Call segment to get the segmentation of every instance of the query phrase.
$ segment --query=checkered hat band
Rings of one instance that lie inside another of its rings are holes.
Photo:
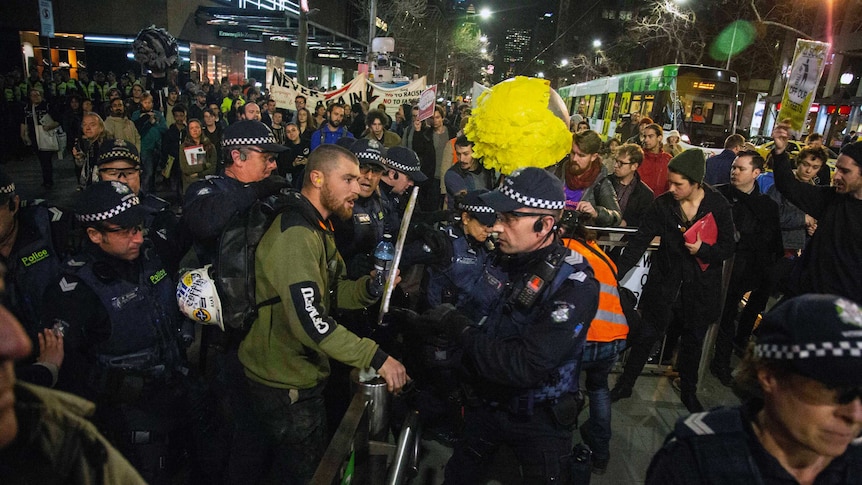
[[[534,208],[554,210],[562,210],[565,206],[565,201],[553,201],[526,196],[514,190],[510,186],[504,185],[499,189],[504,195],[525,206]]]
[[[114,207],[107,211],[99,213],[89,214],[81,214],[76,216],[76,219],[81,222],[93,222],[104,221],[115,217],[132,207],[139,204],[139,199],[136,195],[126,200],[119,205]]]
[[[862,341],[838,341],[836,342],[825,342],[811,343],[800,345],[790,345],[768,344],[755,345],[754,352],[755,356],[763,358],[781,360],[790,360],[831,357],[862,357]]]
[[[382,162],[382,158],[379,153],[365,152],[361,152],[355,155],[361,164],[364,160],[378,162]]]
[[[459,207],[460,210],[469,212],[478,213],[494,213],[496,212],[493,208],[486,206],[469,205],[465,204],[460,204]]]
[[[1,187],[0,188],[0,194],[9,194],[14,193],[16,189],[14,183],[11,183],[5,186]]]
[[[398,162],[391,160],[387,160],[387,166],[392,169],[405,173],[407,173],[419,171],[418,167],[414,167],[402,164]]]
[[[110,158],[119,158],[128,159],[140,164],[140,160],[139,157],[127,149],[118,150],[113,148],[111,151],[104,153],[100,155],[99,160],[106,160]]]
[[[222,140],[222,147],[237,146],[257,145],[268,144],[275,144],[277,143],[273,136],[266,136],[268,137],[245,138],[230,138]]]

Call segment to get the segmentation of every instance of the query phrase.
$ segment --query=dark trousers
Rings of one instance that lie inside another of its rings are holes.
[[[325,434],[326,420],[321,385],[309,390],[297,391],[268,387],[246,378],[247,399],[232,401],[231,406],[235,413],[235,423],[230,462],[229,482],[235,484],[264,483],[299,485],[308,483],[313,476],[327,446]]]
[[[678,296],[675,302],[671,305],[651,305],[643,310],[643,330],[636,341],[630,342],[630,351],[623,372],[617,382],[616,387],[631,389],[642,371],[650,355],[653,346],[664,337],[669,325],[678,329],[680,344],[675,368],[679,371],[682,391],[694,393],[697,387],[698,373],[703,344],[708,328],[708,322],[688,322],[683,319],[682,299]],[[694,302],[687,304],[698,304]]]
[[[549,406],[536,408],[532,416],[526,417],[513,416],[507,411],[483,406],[466,408],[464,439],[456,444],[453,454],[445,469],[445,485],[473,485],[482,483],[499,445],[507,445],[512,449],[521,466],[523,474],[523,483],[532,484],[558,483],[567,485],[571,479],[572,431],[556,424]]]
[[[734,342],[741,347],[745,347],[757,316],[765,308],[770,296],[777,284],[776,280],[777,276],[775,268],[764,269],[753,265],[752,258],[741,258],[737,254],[728,288],[715,345],[713,364],[717,369],[729,371]],[[748,301],[742,312],[737,309],[743,296],[747,291],[751,291]],[[737,316],[739,321],[738,329],[736,324]]]
[[[45,187],[49,187],[53,185],[53,159],[55,152],[51,151],[36,150],[36,154],[39,161],[42,177],[42,185]]]

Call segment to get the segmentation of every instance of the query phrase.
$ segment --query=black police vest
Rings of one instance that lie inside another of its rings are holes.
[[[357,255],[371,255],[378,242],[382,240],[385,230],[383,205],[377,196],[357,199],[353,212],[352,222],[353,226],[353,239],[347,246],[345,251],[340,251],[345,260]]]
[[[506,274],[488,263],[489,253],[482,247],[473,247],[462,229],[454,225],[448,225],[441,228],[452,245],[452,257],[451,264],[440,272],[446,279],[432,277],[435,270],[431,270],[432,276],[429,281],[427,291],[439,295],[440,303],[451,303],[466,315],[476,322],[489,315],[500,297],[507,279]]]
[[[33,338],[41,319],[41,311],[43,294],[50,282],[55,281],[60,273],[62,265],[61,255],[56,250],[52,236],[51,219],[59,209],[40,206],[33,206],[18,209],[19,228],[27,228],[36,233],[37,238],[17,248],[8,258],[6,280],[11,309],[22,322]]]
[[[563,251],[566,256],[549,286],[545,289],[538,300],[530,308],[524,308],[512,302],[512,285],[502,296],[506,299],[499,301],[494,307],[497,313],[488,320],[492,323],[496,318],[498,322],[494,327],[493,336],[499,340],[514,337],[521,334],[524,328],[536,321],[545,304],[562,286],[572,274],[590,269],[589,263],[578,253],[560,246],[556,251]],[[579,384],[579,364],[586,338],[572,355],[572,359],[562,362],[552,371],[547,379],[535,388],[525,390],[509,402],[499,404],[508,404],[510,411],[516,414],[531,414],[534,405],[554,401],[565,394],[577,392]],[[579,329],[577,333],[586,332],[586,329]]]
[[[142,367],[147,368],[157,365],[165,365],[167,369],[173,369],[181,362],[178,341],[178,315],[174,283],[161,263],[149,247],[143,247],[139,261],[141,267],[137,283],[116,277],[108,267],[103,275],[98,267],[101,261],[92,261],[80,267],[76,274],[99,298],[111,321],[111,338],[97,347],[98,359],[103,362],[134,354],[145,353],[148,357],[141,359]]]

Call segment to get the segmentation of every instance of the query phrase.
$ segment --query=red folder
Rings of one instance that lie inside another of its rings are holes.
[[[685,242],[690,244],[696,242],[698,233],[703,243],[713,244],[717,241],[718,231],[716,223],[713,215],[710,211],[707,215],[696,221],[693,224],[683,235]],[[709,267],[709,263],[703,262],[700,258],[696,258],[701,270],[704,271]]]

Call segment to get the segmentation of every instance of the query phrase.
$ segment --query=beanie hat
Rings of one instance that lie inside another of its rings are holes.
[[[840,153],[849,157],[853,159],[858,166],[862,167],[862,142],[858,141],[853,143],[847,144],[841,148]]]
[[[668,165],[669,170],[680,174],[697,183],[702,183],[704,178],[706,165],[704,155],[702,150],[698,148],[691,148],[684,151],[671,159]]]

